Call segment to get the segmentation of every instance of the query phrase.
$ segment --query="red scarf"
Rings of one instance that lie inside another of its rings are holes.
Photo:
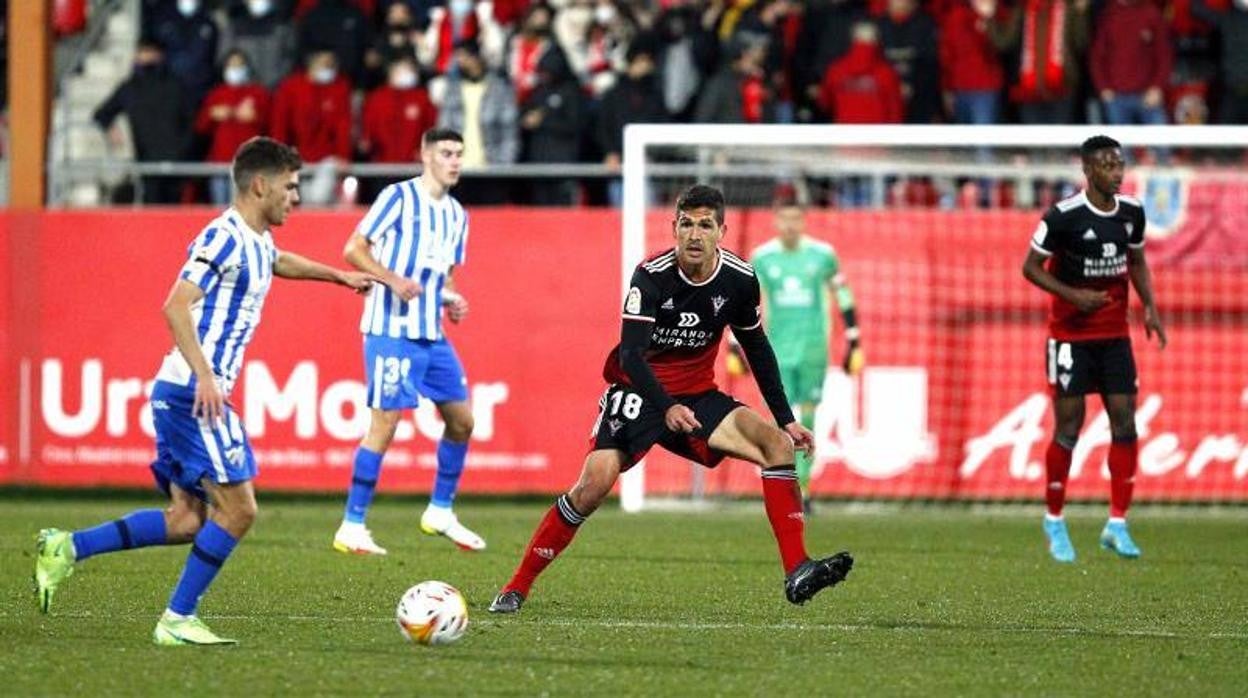
[[[439,73],[445,73],[450,65],[455,43],[462,39],[476,39],[479,33],[479,26],[475,12],[469,12],[463,19],[457,35],[455,31],[454,20],[449,11],[445,11],[440,20],[439,31],[439,43],[438,54],[435,60],[435,67]]]
[[[1019,71],[1019,82],[1015,89],[1015,98],[1019,101],[1035,101],[1044,96],[1059,95],[1065,92],[1064,38],[1066,0],[1052,0],[1049,9],[1046,61],[1043,66],[1037,66],[1037,46],[1040,39],[1038,18],[1045,0],[1027,0],[1024,9],[1024,17],[1021,60]]]

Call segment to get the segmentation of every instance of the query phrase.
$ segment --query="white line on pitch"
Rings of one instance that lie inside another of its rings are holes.
[[[990,627],[946,625],[899,624],[895,625],[862,623],[834,624],[711,622],[664,622],[660,621],[553,619],[518,619],[514,621],[487,618],[471,620],[474,625],[500,628],[509,626],[586,627],[611,629],[682,630],[696,631],[739,630],[849,632],[980,632],[1010,634],[1082,636],[1133,637],[1158,639],[1217,640],[1248,640],[1248,633],[1221,632],[1201,633],[1186,633],[1156,629],[1105,629],[1070,627],[1038,627],[1012,626]],[[393,623],[395,619],[374,616],[271,615],[208,614],[204,616],[207,620],[276,621],[335,623]],[[120,616],[79,612],[54,614],[49,620],[58,618],[113,620],[147,618],[148,616]],[[17,619],[18,615],[0,613],[0,618]]]

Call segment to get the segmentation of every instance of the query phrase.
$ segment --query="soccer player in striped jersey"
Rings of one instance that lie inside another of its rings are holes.
[[[1110,423],[1111,441],[1107,461],[1110,478],[1110,515],[1100,537],[1101,546],[1124,558],[1138,558],[1142,552],[1127,530],[1126,514],[1131,502],[1138,458],[1135,418],[1138,380],[1127,320],[1129,285],[1134,287],[1143,305],[1146,337],[1156,336],[1163,350],[1168,339],[1154,300],[1150,274],[1145,257],[1145,213],[1140,201],[1118,193],[1125,173],[1120,143],[1106,136],[1093,136],[1081,145],[1082,167],[1088,184],[1084,192],[1054,204],[1036,228],[1023,268],[1024,278],[1051,295],[1047,350],[1047,371],[1055,415],[1055,433],[1046,453],[1046,513],[1043,524],[1052,557],[1059,562],[1074,562],[1076,555],[1062,514],[1073,451],[1085,420],[1085,395],[1099,392]]]
[[[847,551],[822,559],[810,559],[805,548],[804,519],[794,463],[795,448],[810,451],[814,436],[795,419],[785,393],[776,359],[762,325],[759,282],[751,265],[719,245],[725,231],[723,193],[711,186],[694,185],[680,195],[672,225],[675,247],[640,264],[635,271],[623,306],[620,342],[608,355],[602,372],[608,387],[602,396],[580,480],[550,508],[538,526],[515,571],[488,609],[493,613],[516,613],[524,604],[538,576],[568,546],[583,523],[601,504],[622,472],[636,464],[655,445],[711,468],[730,455],[758,466],[766,514],[778,546],[785,577],[784,592],[789,603],[803,604],[820,591],[844,580],[854,562]],[[720,391],[715,384],[714,368],[723,333],[729,328],[740,343],[775,423]]]
[[[415,409],[421,396],[432,400],[446,425],[436,451],[437,469],[431,499],[420,520],[420,530],[429,535],[443,535],[463,550],[482,550],[486,541],[458,521],[452,506],[464,465],[473,424],[464,369],[441,324],[443,308],[452,322],[460,322],[469,310],[466,300],[455,291],[453,271],[464,262],[469,225],[465,208],[448,193],[459,180],[463,147],[462,135],[451,129],[431,129],[422,136],[422,175],[385,187],[346,244],[344,256],[353,267],[375,276],[380,282],[366,299],[360,325],[363,334],[368,406],[371,412],[369,429],[357,450],[343,520],[334,537],[333,548],[346,553],[385,555],[386,551],[374,541],[364,522],[379,478],[383,457],[393,438],[403,409]]]
[[[168,508],[136,511],[121,518],[75,532],[44,528],[38,535],[35,581],[39,608],[47,614],[58,586],[72,574],[75,564],[98,554],[157,545],[192,543],[185,567],[152,637],[157,645],[210,645],[235,643],[212,632],[195,614],[200,598],[254,520],[257,508],[252,481],[258,469],[240,419],[226,400],[241,370],[245,350],[259,323],[262,307],[274,277],[334,282],[360,292],[370,289],[373,279],[365,273],[340,271],[275,247],[269,228],[283,224],[298,199],[298,172],[302,164],[296,150],[272,139],[256,137],[241,145],[231,167],[236,188],[233,205],[205,227],[188,248],[187,258],[162,310],[176,344],[161,365],[151,395],[157,456],[151,467],[157,484],[170,498]]]

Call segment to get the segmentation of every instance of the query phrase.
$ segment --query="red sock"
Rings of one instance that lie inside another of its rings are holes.
[[[1045,460],[1046,472],[1046,489],[1045,496],[1048,514],[1055,517],[1061,516],[1066,496],[1066,488],[1068,476],[1072,460],[1072,449],[1054,439],[1050,444],[1046,452]]]
[[[1134,437],[1128,440],[1113,441],[1109,447],[1108,464],[1111,480],[1110,516],[1116,518],[1124,518],[1131,504],[1138,459],[1138,442]]]
[[[531,587],[538,576],[570,543],[585,518],[572,507],[569,497],[565,494],[558,499],[541,521],[525,551],[524,555],[512,578],[502,591],[518,590],[527,597]]]
[[[804,517],[796,473],[792,465],[763,469],[762,474],[762,483],[765,509],[779,547],[782,561],[786,574],[790,573],[803,561],[808,557],[804,543]]]

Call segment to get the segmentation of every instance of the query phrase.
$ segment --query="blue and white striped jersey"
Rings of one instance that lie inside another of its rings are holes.
[[[386,285],[375,284],[366,299],[360,325],[361,333],[372,335],[429,340],[442,340],[441,311],[444,284],[451,267],[464,263],[468,231],[467,215],[462,205],[448,193],[437,200],[430,196],[417,178],[386,186],[356,229],[371,243],[373,257],[382,265],[400,275],[417,281],[422,285],[423,294],[406,303]]]
[[[180,278],[195,284],[204,291],[204,297],[191,306],[191,311],[201,348],[224,392],[228,393],[235,383],[242,365],[245,348],[252,338],[261,318],[261,310],[273,278],[273,268],[279,253],[269,232],[258,233],[249,228],[239,213],[231,207],[209,223],[189,246],[187,259],[180,273]],[[176,346],[165,358],[156,379],[188,386],[193,376],[190,366]]]

